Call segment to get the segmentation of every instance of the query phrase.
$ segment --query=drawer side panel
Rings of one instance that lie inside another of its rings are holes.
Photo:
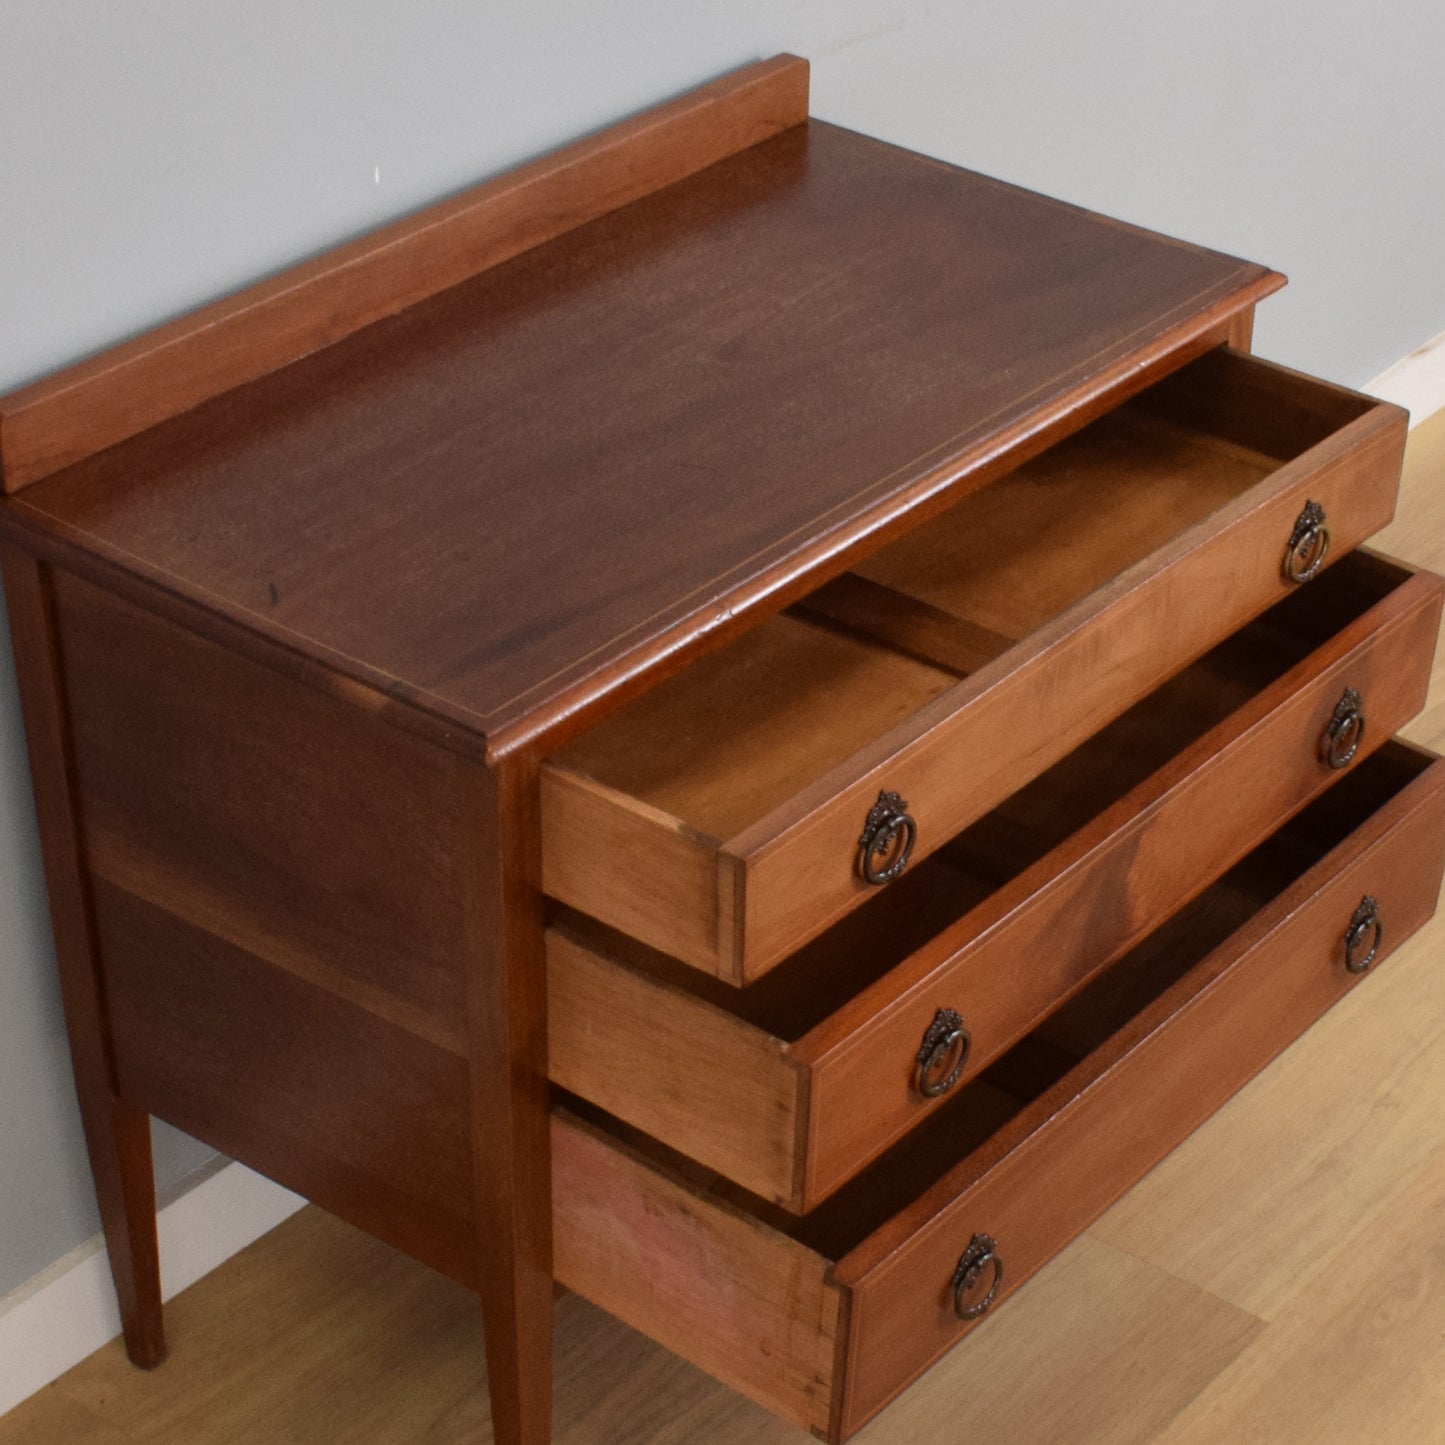
[[[552,1124],[555,1270],[558,1281],[792,1423],[825,1435],[831,1419],[840,1298],[822,1258],[749,1216],[699,1196],[662,1176],[570,1115],[555,1115]]]
[[[717,842],[691,834],[675,820],[646,805],[554,764],[543,764],[541,779],[543,888],[547,893],[708,973],[725,972],[719,953],[722,876]]]
[[[610,960],[557,926],[547,931],[549,1014],[549,1074],[554,1082],[715,1168],[757,1195],[787,1204],[798,1194],[798,1133],[805,1106],[806,1081],[782,1044],[724,1011]]]

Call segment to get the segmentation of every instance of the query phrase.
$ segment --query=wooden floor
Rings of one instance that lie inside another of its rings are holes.
[[[868,1445],[1144,1445],[1294,1445],[1427,1445],[1445,1441],[1445,925],[1443,914],[1183,1146],[961,1348],[862,1434]],[[0,1421],[0,1445],[481,1445],[488,1441],[479,1315],[465,1292],[310,1208],[180,1296],[168,1309],[173,1360],[149,1377],[131,1369],[113,1344]],[[557,1445],[801,1445],[804,1437],[574,1297],[558,1305]],[[1377,547],[1445,571],[1445,413],[1413,434],[1399,518]],[[1429,707],[1408,735],[1445,751],[1445,669],[1438,662]]]

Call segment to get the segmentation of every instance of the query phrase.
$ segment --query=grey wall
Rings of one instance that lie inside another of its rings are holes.
[[[1304,0],[1068,4],[1068,0],[735,0],[727,5],[645,0],[584,4],[509,0],[259,0],[205,5],[157,0],[0,0],[0,390],[26,380],[353,233],[751,59],[787,48],[814,60],[814,113],[951,160],[1270,264],[1291,274],[1292,288],[1265,305],[1256,337],[1261,352],[1339,380],[1359,384],[1445,327],[1445,108],[1439,101],[1445,10],[1431,0],[1376,0],[1370,7]],[[9,657],[0,669],[0,1295],[62,1254],[95,1228],[59,1023]],[[172,1180],[204,1155],[166,1132],[159,1167]]]

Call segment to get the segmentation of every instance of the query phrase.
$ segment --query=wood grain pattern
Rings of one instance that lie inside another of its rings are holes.
[[[486,1323],[487,1358],[493,1425],[501,1445],[551,1445],[554,1281],[546,974],[541,942],[538,775],[535,757],[520,753],[496,771],[467,770],[463,795],[471,822],[464,851],[477,883],[469,895],[469,931],[466,952],[470,1116],[468,1121],[475,1230],[470,1244]]]
[[[76,814],[67,709],[49,576],[32,556],[0,544],[0,556],[35,798],[62,1000],[83,1126],[128,1356],[136,1366],[151,1369],[166,1357],[149,1116],[116,1088],[90,892]]]
[[[746,860],[746,931],[760,941],[760,959],[778,959],[867,896],[854,866],[858,831],[880,789],[898,791],[913,804],[920,835],[917,857],[987,811],[1225,634],[1280,597],[1279,538],[1288,536],[1306,497],[1318,494],[1338,521],[1338,546],[1355,546],[1392,513],[1402,434],[1395,415],[1353,423],[1308,464],[1290,464],[1274,475],[1265,498],[1253,491],[1207,520],[1208,536],[1187,532],[1151,560],[1151,569],[1134,568],[965,681],[832,775],[826,776],[727,846]],[[991,759],[987,770],[963,764],[982,757]]]
[[[565,930],[549,928],[546,945],[549,989],[549,1069],[553,1082],[651,1133],[758,1194],[785,1204],[804,1197],[801,1144],[806,1138],[807,1080],[782,1040],[679,988],[634,972]]]
[[[80,580],[56,574],[56,618],[73,734],[75,788],[88,864],[97,874],[458,1054],[464,1049],[461,949],[468,880],[457,842],[466,817],[457,782],[465,766],[456,756],[242,658]]]
[[[0,529],[81,543],[90,554],[473,735],[498,755],[680,668],[693,650],[746,628],[884,539],[1210,346],[1232,314],[1281,283],[1264,269],[1157,237],[814,121],[785,131],[30,486],[0,506]]]
[[[1315,655],[1011,883],[954,929],[850,1002],[798,1044],[797,1059],[810,1071],[808,1180],[812,1199],[821,1199],[917,1122],[926,1110],[907,1067],[938,1007],[959,1008],[974,1029],[974,1056],[966,1075],[984,1067],[1094,973],[1131,946],[1335,780],[1319,758],[1320,738],[1344,687],[1358,685],[1371,697],[1377,719],[1376,746],[1420,709],[1440,618],[1440,582],[1433,579],[1377,616]]]
[[[1438,1153],[1393,1203],[1389,1218],[1389,1248],[1378,1250],[1380,1226],[1372,1220],[1339,1239],[1323,1270],[1246,1354],[1220,1375],[1160,1434],[1162,1445],[1251,1439],[1309,1439],[1323,1445],[1350,1445],[1364,1438],[1427,1442],[1438,1439],[1445,1412],[1445,1260],[1438,1243],[1439,1221],[1445,1217],[1445,1153]],[[1355,1267],[1365,1257],[1375,1262],[1372,1269]]]
[[[448,740],[436,772],[452,790],[441,798],[388,772],[362,734],[246,789],[243,769],[266,763],[163,685],[166,716],[148,753],[142,669],[108,671],[106,637],[142,639],[137,651],[205,684],[206,651],[77,591],[50,596],[26,582],[21,606],[48,612],[50,769],[41,779],[73,835],[60,839],[98,936],[101,1014],[85,1067],[115,1064],[99,1171],[121,1156],[121,1251],[154,1248],[138,1138],[146,1106],[221,1142],[466,1281],[482,1295],[494,1424],[505,1445],[543,1445],[551,1436],[551,1321],[554,1307],[538,748],[699,656],[1229,335],[1278,278],[821,126],[788,125],[669,186],[638,181],[648,128],[571,160],[648,194],[547,239],[533,205],[511,258],[269,370],[263,344],[226,351],[194,332],[198,358],[261,368],[243,386],[194,367],[160,403],[145,402],[147,366],[178,354],[163,340],[79,377],[98,405],[65,410],[66,385],[41,403],[63,422],[142,431],[0,500],[0,528],[91,577],[122,571],[158,611],[189,608],[188,621],[336,698],[405,718],[416,733]],[[620,1227],[590,1197],[572,1265],[594,1276],[653,1329],[683,1298],[747,1344],[740,1367],[747,1382],[836,1439],[938,1343],[899,1314],[860,1358],[855,1310],[892,1309],[889,1270],[919,1267],[959,1189],[984,1191],[1064,1117],[1042,1148],[1078,1152],[1069,1112],[1141,1054],[1111,1040],[1181,1029],[1163,1003],[1137,1009],[1178,958],[1156,935],[1050,1019],[1018,1066],[954,1102],[1041,1096],[975,1150],[941,1109],[884,1167],[868,1171],[797,1226],[682,1162],[681,1183],[624,1154],[575,1156],[589,1177],[614,1188]],[[1204,485],[1186,480],[1137,536],[1138,561],[1088,572],[1103,555],[1088,527],[1080,550],[1040,589],[1044,615],[1007,628],[958,609],[967,646],[1028,634],[1025,661],[1064,659],[985,718],[1020,741],[994,780],[1013,787],[1270,600],[1260,517],[1284,527],[1306,494],[1333,510],[1337,553],[1387,501],[1399,416],[1297,376],[1212,356],[1142,399],[1134,430],[1209,441]],[[677,820],[716,860],[710,931],[718,972],[743,982],[754,940],[780,955],[852,907],[818,844],[902,757],[907,787],[943,780],[928,823],[956,827],[988,806],[956,779],[982,750],[952,731],[963,691],[926,661],[943,602],[890,583],[888,625],[906,646],[880,649],[852,616],[828,634],[888,672],[861,733],[811,769],[757,770],[758,793],[702,780],[706,824]],[[270,680],[228,699],[276,747],[277,719],[296,710],[325,749],[332,735]],[[1437,768],[1357,827],[1338,851],[1363,848],[1391,816],[1406,831],[1440,796]],[[393,815],[408,866],[406,901],[441,894],[435,921],[425,905],[415,946],[389,879],[373,866]],[[1333,838],[1371,781],[1386,776],[1369,759],[1309,814]],[[339,864],[360,902],[354,920],[287,880]],[[1406,901],[1427,876],[1438,886],[1438,815],[1391,882]],[[1233,874],[1206,895],[1210,927],[1278,888]],[[667,809],[642,798],[610,840],[634,837],[657,856]],[[1080,639],[1101,595],[1117,603],[1123,661]],[[1129,1097],[1137,1161],[1175,1129]],[[1052,1223],[1056,1245],[1104,1186],[1096,1174]],[[642,1245],[659,1240],[680,1264],[639,1288]],[[1215,584],[1238,610],[1185,607],[1186,581]],[[1048,1071],[1071,1050],[1091,1053],[1061,1100]],[[1069,694],[1063,737],[1040,741],[1027,728]],[[1295,996],[1251,1037],[1261,1050],[1304,1005]],[[980,694],[1017,675],[995,657],[971,678]],[[228,849],[265,906],[213,867]],[[976,1144],[993,1126],[988,1107],[968,1113],[964,1135]],[[1177,652],[1156,621],[1182,607],[1184,643]],[[1311,853],[1311,837],[1286,830],[1279,855]],[[242,307],[226,323],[243,342],[259,312]],[[354,821],[365,859],[335,823],[380,801]],[[66,665],[80,696],[69,737]],[[932,1183],[949,1158],[969,1152],[963,1171]],[[1038,819],[1009,820],[1023,849]],[[387,262],[358,264],[355,277],[384,278]],[[119,712],[128,740],[115,745],[107,713]]]
[[[897,1445],[930,1438],[944,1418],[958,1440],[1025,1445],[1146,1445],[1205,1383],[1239,1357],[1261,1330],[1258,1320],[1085,1235],[1011,1301],[1008,1311],[938,1365],[856,1438],[868,1445]]]
[[[657,948],[740,985],[754,981],[873,893],[856,870],[859,833],[880,790],[901,793],[917,821],[919,860],[1232,630],[1293,590],[1280,574],[1284,544],[1307,497],[1326,505],[1337,558],[1390,517],[1397,483],[1404,413],[1247,358],[1221,354],[1176,374],[1139,414],[1106,419],[883,552],[861,568],[873,586],[852,589],[846,634],[832,634],[805,613],[774,618],[594,728],[544,764],[544,874],[554,895]],[[719,874],[730,886],[729,906],[689,890],[668,907],[649,867],[627,868],[596,848],[596,826],[569,825],[566,815],[583,791],[551,778],[600,784],[585,795],[589,806],[607,805],[606,788],[637,798],[648,825],[647,858],[687,853],[689,878],[707,888],[698,848],[718,838]],[[913,655],[865,644],[867,602],[893,593],[927,608],[925,631],[887,607],[871,631]],[[979,631],[1023,639],[954,685],[942,664],[975,663]],[[940,612],[962,618],[958,648],[939,644]],[[1190,427],[1153,416],[1168,407],[1193,408]]]
[[[506,778],[504,804],[477,764],[272,672],[76,579],[57,581],[57,628],[70,690],[83,843],[97,885],[105,981],[112,998],[113,1045],[123,1094],[478,1290],[494,1327],[488,1334],[494,1417],[513,1445],[549,1441],[551,1275],[544,981],[535,939],[539,903],[526,784]]]
[[[808,64],[784,54],[745,68],[370,233],[0,399],[0,481],[10,494],[154,425],[326,347],[373,323],[806,120],[808,103]]]
[[[548,892],[708,972],[742,983],[738,960],[751,946],[734,935],[742,882],[740,865],[721,840],[779,806],[828,767],[838,765],[951,687],[954,673],[787,615],[771,619],[726,651],[700,661],[673,686],[663,686],[641,700],[620,724],[588,734],[567,750],[565,765],[550,762],[543,767],[543,877]]]
[[[829,581],[794,606],[796,615],[821,617],[852,631],[878,639],[905,656],[938,665],[963,678],[1004,653],[1019,639],[870,580],[860,571],[849,571]]]
[[[553,1120],[555,1238],[558,1280],[635,1328],[666,1341],[670,1347],[787,1420],[822,1433],[828,1426],[832,1401],[835,1338],[840,1328],[840,1300],[819,1257],[744,1213],[702,1201],[575,1118],[562,1113]]]
[[[479,1264],[470,1247],[472,1224],[466,1062],[376,1018],[371,1014],[104,882],[96,882],[96,919],[120,1095],[460,1281],[474,1284]]]
[[[129,1445],[161,1445],[172,1440],[226,1440],[232,1445],[339,1445],[342,1441],[471,1445],[494,1440],[483,1389],[484,1332],[474,1293],[317,1208],[307,1208],[168,1306],[178,1338],[185,1340],[165,1369],[144,1377],[153,1387],[137,1395],[130,1387],[136,1373],[103,1352],[66,1378],[64,1397],[73,1409],[101,1419]],[[413,1388],[398,1388],[412,1352],[446,1360],[446,1380],[412,1377]],[[305,1302],[310,1325],[297,1331],[280,1324],[282,1316]],[[247,1381],[240,1390],[232,1388],[231,1371]],[[67,1445],[87,1440],[79,1427]],[[0,1420],[0,1441],[14,1443]]]
[[[299,1443],[364,1440],[370,1445],[487,1445],[493,1438],[474,1365],[482,1349],[481,1327],[467,1292],[317,1209],[304,1210],[170,1304],[174,1332],[186,1344],[160,1375],[138,1376],[115,1345],[101,1351],[0,1422],[0,1445],[273,1445],[288,1434]],[[1034,1283],[998,1322],[945,1362],[862,1437],[871,1445],[917,1445],[945,1419],[971,1439],[1045,1445],[1073,1437],[1097,1445],[1142,1445],[1257,1333],[1259,1322],[1104,1245],[1084,1240]],[[809,1437],[573,1294],[558,1309],[557,1445],[797,1445]],[[1141,1359],[1151,1362],[1149,1389],[1137,1389]]]

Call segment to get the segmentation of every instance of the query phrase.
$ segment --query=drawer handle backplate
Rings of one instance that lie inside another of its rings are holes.
[[[1308,500],[1296,521],[1287,546],[1284,559],[1284,575],[1290,582],[1303,583],[1314,577],[1324,564],[1329,551],[1330,539],[1324,507],[1312,500]]]
[[[904,871],[911,857],[917,835],[916,823],[907,810],[907,804],[897,792],[882,791],[869,814],[859,842],[859,867],[865,881],[871,885],[880,886],[895,879]]]
[[[1376,960],[1383,942],[1383,927],[1378,899],[1367,895],[1362,900],[1355,912],[1344,938],[1345,962],[1347,970],[1353,974],[1362,974],[1368,971]],[[1370,940],[1369,951],[1360,958],[1359,951],[1367,936]]]
[[[1360,694],[1354,688],[1347,688],[1338,703],[1322,738],[1322,752],[1324,759],[1332,769],[1344,769],[1354,760],[1363,741],[1366,723]]]
[[[997,1299],[1004,1277],[1004,1266],[994,1239],[986,1234],[975,1234],[961,1257],[951,1285],[953,1290],[955,1313],[960,1321],[971,1322],[985,1315]],[[983,1298],[971,1304],[966,1303],[966,1296],[977,1286],[985,1271],[992,1268],[992,1283]]]
[[[971,1051],[971,1035],[962,1017],[953,1009],[941,1009],[925,1034],[917,1059],[919,1092],[926,1098],[938,1098],[950,1092],[961,1078]]]

